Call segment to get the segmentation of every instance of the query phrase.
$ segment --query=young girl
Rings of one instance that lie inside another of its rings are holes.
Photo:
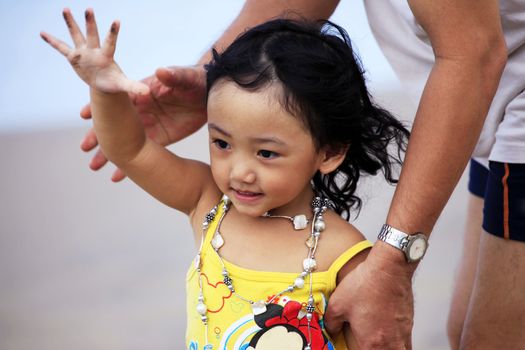
[[[86,38],[81,32],[67,8],[63,14],[76,48],[70,47],[46,33],[41,33],[42,38],[69,59],[74,70],[90,87],[92,112],[98,140],[105,155],[141,187],[159,200],[189,216],[199,251],[187,275],[187,349],[338,349],[355,348],[350,330],[331,338],[324,330],[323,317],[329,297],[339,281],[363,260],[371,245],[348,221],[351,209],[359,209],[361,201],[354,193],[360,175],[383,172],[387,181],[394,183],[393,167],[401,162],[399,153],[405,149],[408,132],[396,119],[370,101],[360,66],[343,29],[329,22],[309,23],[284,19],[271,21],[249,30],[238,38],[222,53],[213,50],[213,60],[207,67],[207,104],[210,156],[210,165],[179,157],[147,139],[127,92],[146,94],[149,90],[144,84],[127,80],[113,59],[119,24],[115,22],[101,47],[92,10],[86,10]],[[386,150],[392,141],[398,152],[391,156]]]

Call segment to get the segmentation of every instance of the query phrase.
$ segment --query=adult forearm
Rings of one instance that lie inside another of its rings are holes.
[[[499,50],[491,64],[486,63],[438,59],[430,75],[421,99],[401,176],[387,218],[387,223],[407,233],[422,232],[430,236],[433,227],[458,181],[477,141],[489,107],[497,87],[505,61],[505,50]],[[399,302],[409,302],[407,298],[411,295],[412,276],[418,264],[407,264],[403,253],[383,242],[378,241],[370,253],[367,260],[373,271],[381,271],[396,277],[394,283],[383,280],[384,288],[393,288],[397,293],[396,297]]]
[[[429,234],[459,180],[479,137],[485,118],[498,85],[500,76],[505,63],[506,52],[503,46],[496,49],[485,62],[479,62],[484,58],[460,59],[438,58],[425,87],[416,116],[411,138],[399,184],[394,196],[387,220],[389,224],[407,232],[421,231]]]
[[[285,15],[298,15],[304,18],[313,20],[322,19],[328,19],[334,11],[340,0],[325,0],[321,1],[315,0],[269,0],[265,1],[255,0],[247,0],[240,13],[213,46],[219,51],[227,47],[237,36],[248,28],[252,27],[270,19]],[[208,51],[199,59],[199,64],[204,64],[210,61],[212,54]]]
[[[127,162],[135,158],[142,149],[146,139],[143,127],[131,102],[127,93],[110,94],[101,92],[90,88],[92,113],[94,126],[100,146],[105,156],[116,165],[124,169]]]

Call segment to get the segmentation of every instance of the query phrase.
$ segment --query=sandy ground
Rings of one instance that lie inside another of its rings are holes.
[[[85,130],[70,129],[20,134],[0,134],[0,275],[0,350],[111,349],[182,349],[185,319],[184,300],[184,274],[194,253],[193,243],[185,216],[161,205],[149,197],[129,181],[113,185],[109,180],[110,168],[94,175],[86,166],[90,157],[81,153],[77,146]],[[415,280],[416,318],[414,333],[414,349],[436,350],[448,348],[445,333],[445,324],[454,273],[462,245],[454,238],[460,236],[464,221],[466,198],[464,177],[435,229],[429,252],[419,269]],[[362,185],[359,190],[365,194],[365,205],[359,218],[354,224],[373,240],[384,219],[393,190],[376,179]],[[205,133],[201,132],[173,148],[181,154],[206,160]],[[398,104],[405,101],[394,96],[392,100]]]

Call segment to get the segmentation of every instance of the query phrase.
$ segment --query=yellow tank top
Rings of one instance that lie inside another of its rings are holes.
[[[302,350],[306,344],[307,339],[311,339],[311,350],[347,350],[342,334],[332,340],[325,331],[323,319],[329,297],[335,288],[337,275],[342,266],[358,253],[372,246],[371,242],[364,240],[351,247],[337,258],[327,271],[316,272],[312,274],[315,311],[311,322],[310,335],[308,333],[307,321],[303,310],[307,304],[309,293],[309,278],[305,278],[305,287],[283,294],[273,300],[264,313],[254,316],[250,303],[240,299],[226,287],[223,281],[222,264],[210,243],[224,209],[219,204],[217,214],[206,231],[201,254],[201,273],[203,284],[203,292],[208,311],[208,343],[212,345],[213,350],[272,350],[282,349],[291,350]],[[269,272],[246,269],[222,259],[234,283],[236,293],[252,301],[268,301],[293,282],[299,273]],[[187,273],[186,283],[187,301],[187,317],[186,348],[192,350],[206,350],[205,328],[196,309],[200,290],[198,273],[192,263]]]

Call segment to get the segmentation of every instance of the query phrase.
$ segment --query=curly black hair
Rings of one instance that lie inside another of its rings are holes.
[[[312,184],[317,193],[330,199],[336,212],[348,220],[353,206],[358,212],[363,201],[354,194],[360,175],[374,175],[381,170],[388,183],[397,184],[396,167],[402,165],[402,155],[405,151],[410,133],[392,114],[373,103],[365,83],[364,71],[345,30],[332,22],[324,20],[315,21],[284,19],[276,19],[254,27],[241,34],[234,42],[221,53],[213,49],[213,60],[207,66],[207,93],[219,79],[226,79],[234,82],[244,89],[256,91],[272,84],[279,84],[282,88],[281,104],[289,113],[302,120],[311,134],[317,149],[328,147],[336,151],[348,149],[344,160],[336,170],[328,174],[315,173]]]

